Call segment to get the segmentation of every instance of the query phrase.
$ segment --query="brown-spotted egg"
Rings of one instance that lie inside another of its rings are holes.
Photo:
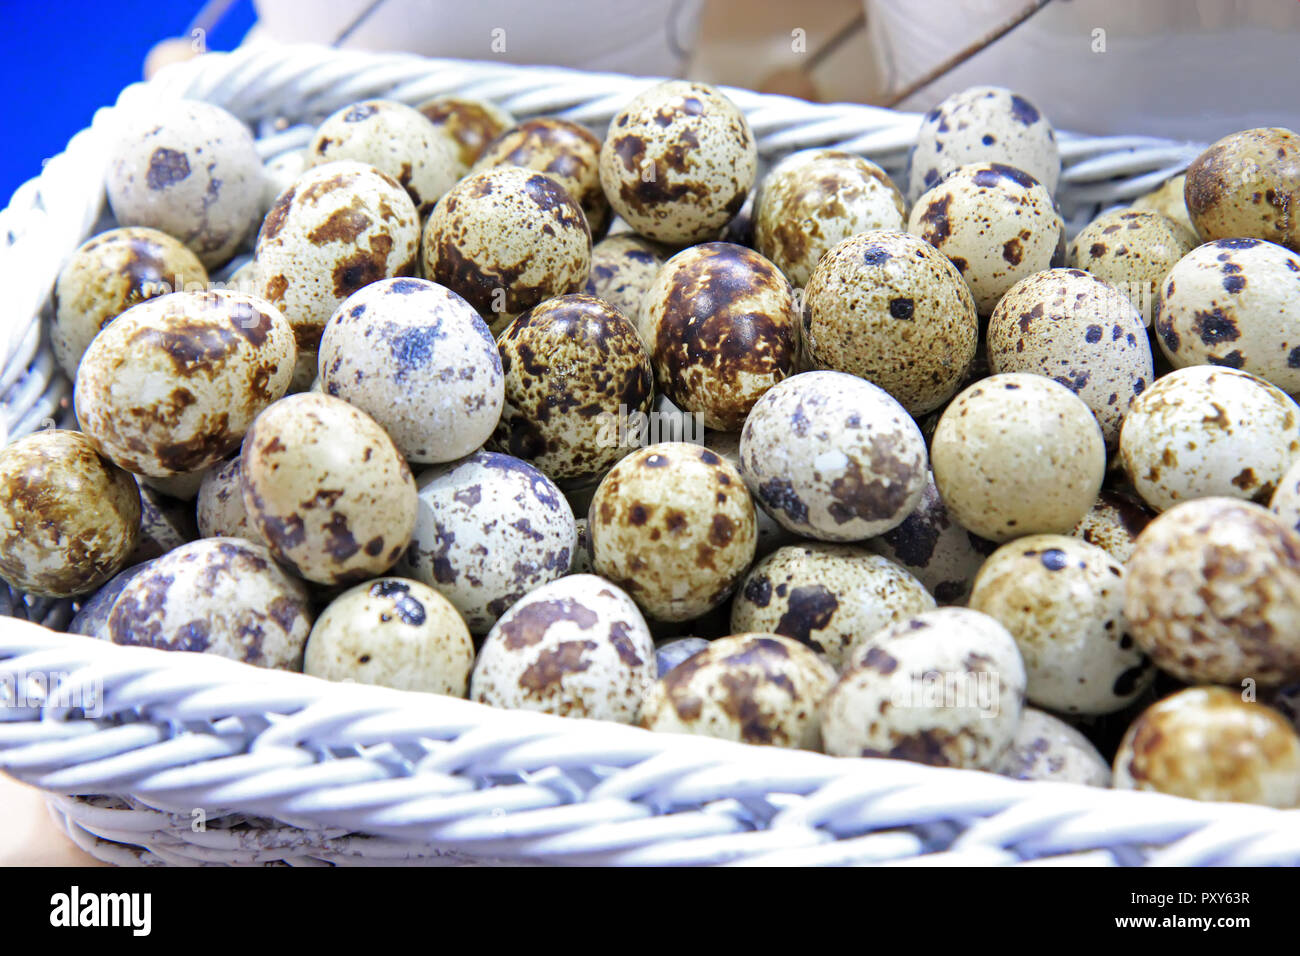
[[[1146,326],[1151,322],[1153,306],[1165,277],[1178,261],[1197,245],[1196,236],[1177,222],[1159,213],[1131,208],[1115,210],[1097,217],[1077,235],[1069,249],[1068,263],[1071,267],[1086,271],[1123,292],[1140,312]]]
[[[1184,192],[1187,209],[1199,235],[1205,241],[1249,237],[1280,244],[1300,254],[1300,228],[1295,209],[1300,203],[1300,134],[1285,128],[1273,127],[1244,130],[1218,140],[1196,159],[1187,170]]]
[[[1011,745],[995,767],[996,773],[1016,779],[1071,783],[1104,788],[1110,786],[1112,770],[1095,746],[1083,733],[1056,717],[1032,707],[1025,707]]]
[[[1137,537],[1154,516],[1138,499],[1122,492],[1103,490],[1093,506],[1074,528],[1071,535],[1103,549],[1121,564],[1125,564],[1131,556]]]
[[[420,105],[418,110],[456,142],[457,178],[467,174],[489,143],[502,133],[516,125],[516,120],[511,114],[490,102],[451,96],[432,99]]]
[[[1186,174],[1181,174],[1168,180],[1156,189],[1132,201],[1131,208],[1135,210],[1155,212],[1171,219],[1184,229],[1199,242],[1196,229],[1191,220],[1185,200],[1185,192]]]
[[[632,234],[620,234],[608,237],[595,244],[592,251],[590,273],[582,291],[602,299],[635,323],[639,318],[642,299],[653,283],[661,267],[667,258],[667,252],[663,246]]]
[[[196,517],[199,531],[202,537],[239,537],[259,543],[265,543],[250,518],[244,502],[241,480],[241,457],[237,455],[205,472],[196,500]]]

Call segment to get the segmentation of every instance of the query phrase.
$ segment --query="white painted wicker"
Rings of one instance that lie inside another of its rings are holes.
[[[1300,813],[1042,783],[880,760],[849,760],[487,708],[461,700],[319,681],[203,656],[121,647],[53,631],[67,621],[71,605],[0,592],[0,685],[0,769],[51,792],[51,812],[77,843],[102,860],[134,864],[590,864],[959,864],[1300,864]],[[104,221],[103,170],[119,111],[188,97],[215,101],[254,125],[265,158],[304,144],[314,122],[351,100],[380,95],[412,103],[449,92],[490,99],[521,116],[556,113],[602,130],[615,111],[651,79],[303,47],[211,54],[128,88],[0,212],[0,262],[3,419],[11,439],[54,423],[69,424],[68,390],[41,332],[54,278],[68,255]],[[765,161],[797,148],[826,145],[857,151],[900,173],[919,118],[857,105],[822,105],[728,89],[749,118]],[[1100,206],[1134,198],[1184,168],[1201,147],[1147,138],[1064,136],[1060,204],[1076,227]],[[99,690],[99,709],[72,709],[79,688]],[[45,704],[31,675],[62,675],[46,684]]]

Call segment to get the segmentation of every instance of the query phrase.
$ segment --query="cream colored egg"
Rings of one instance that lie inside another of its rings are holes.
[[[1284,127],[1250,129],[1231,134],[1214,143],[1194,161],[1187,171],[1184,192],[1187,209],[1199,235],[1205,241],[1249,237],[1281,244],[1294,252],[1300,253],[1300,230],[1295,211],[1300,199],[1300,134]]]
[[[457,149],[457,177],[464,177],[489,143],[508,129],[517,125],[512,115],[489,101],[452,97],[437,97],[418,106],[421,113],[455,141]]]
[[[1071,267],[1087,271],[1123,292],[1139,311],[1146,326],[1151,324],[1154,304],[1166,276],[1179,260],[1198,244],[1195,235],[1179,223],[1157,212],[1129,208],[1111,211],[1096,218],[1076,236],[1069,250],[1068,263]]]
[[[642,299],[653,283],[661,267],[668,257],[668,250],[661,245],[631,234],[622,234],[607,237],[594,245],[592,252],[590,273],[582,291],[602,299],[635,323],[639,317]]]
[[[1125,564],[1131,556],[1137,537],[1154,516],[1140,501],[1125,493],[1103,490],[1093,506],[1072,531],[1071,535],[1103,549],[1121,564]]]
[[[1068,783],[1099,787],[1110,787],[1112,770],[1095,746],[1081,732],[1058,718],[1036,708],[1025,707],[1011,745],[996,766],[996,772],[1017,779]]]
[[[1158,188],[1134,200],[1131,206],[1134,210],[1148,210],[1168,217],[1184,228],[1192,237],[1197,237],[1196,229],[1191,220],[1184,197],[1186,178],[1186,174],[1181,174],[1168,180]]]
[[[240,455],[219,464],[205,474],[196,499],[196,515],[199,532],[204,537],[237,537],[265,544],[264,540],[250,518],[244,503],[241,479]]]

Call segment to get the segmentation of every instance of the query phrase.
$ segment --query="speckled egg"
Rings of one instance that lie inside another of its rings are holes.
[[[503,406],[504,388],[501,361],[486,323],[462,297],[443,287],[423,279],[397,278],[370,283],[347,298],[328,322],[320,341],[319,364],[322,390],[363,410],[385,429],[403,456],[411,463],[438,463],[460,458],[481,446],[497,425]]]
[[[602,236],[609,225],[610,207],[602,188],[599,171],[601,140],[580,124],[551,117],[539,117],[526,120],[501,134],[484,149],[473,168],[473,172],[504,165],[523,167],[547,173],[560,183],[582,207],[593,236]]]
[[[592,251],[590,273],[582,291],[602,299],[634,322],[639,318],[642,300],[669,255],[665,247],[635,235],[627,233],[608,237],[595,244]]]
[[[262,209],[263,166],[248,128],[232,114],[210,103],[181,99],[168,104],[161,119],[155,110],[129,117],[120,130],[118,139],[108,155],[107,194],[114,216],[120,225],[154,227],[184,242],[208,268],[226,262],[256,227]]]
[[[821,749],[820,719],[823,700],[835,680],[834,670],[810,649],[786,637],[757,633],[743,633],[720,638],[670,671],[653,685],[645,701],[640,725],[657,732],[696,734],[748,743],[814,750]]]
[[[697,637],[674,638],[656,644],[656,669],[658,678],[662,678],[680,664],[709,646],[710,641]]]
[[[1036,107],[1024,97],[1004,88],[992,86],[975,86],[948,96],[922,118],[915,145],[910,155],[908,195],[912,201],[939,183],[947,174],[961,166],[973,163],[1000,163],[1023,170],[1041,183],[1050,195],[1055,193],[1061,169],[1060,153],[1052,126]]]
[[[181,545],[198,537],[194,508],[187,503],[169,497],[139,482],[137,478],[139,484],[141,516],[139,537],[136,546],[128,557],[126,564],[134,564],[160,556]]]
[[[1125,564],[1131,556],[1137,537],[1154,516],[1139,500],[1124,493],[1103,489],[1094,505],[1071,532],[1072,536],[1103,549],[1121,564]]]
[[[620,589],[595,575],[574,575],[539,586],[508,609],[493,626],[483,644],[473,674],[470,695],[473,700],[494,706],[634,724],[640,715],[642,700],[656,677],[653,639],[635,603]]]
[[[1262,685],[1275,685],[1300,677],[1300,536],[1278,517],[1258,505],[1229,498],[1209,497],[1177,505],[1155,519],[1141,534],[1127,566],[1125,611],[1131,635],[1161,669],[1186,682],[1235,684],[1248,677]]]
[[[1011,745],[994,768],[997,773],[1016,779],[1067,783],[1098,787],[1110,787],[1112,770],[1097,749],[1083,733],[1058,718],[1032,707],[1025,707]]]
[[[1192,250],[1167,273],[1155,305],[1155,328],[1161,348],[1175,368],[1208,364],[1240,369],[1263,378],[1292,395],[1300,393],[1300,255],[1279,245],[1255,239],[1230,238],[1206,243]]]
[[[1107,714],[1123,708],[1148,686],[1155,675],[1146,657],[1127,633],[1123,616],[1125,586],[1123,565],[1102,549],[1075,538],[1058,535],[1032,535],[1004,544],[986,561],[975,580],[967,605],[996,619],[1016,638],[1028,677],[1027,697],[1031,702],[1060,713]]]
[[[1146,325],[1150,325],[1155,301],[1165,277],[1178,261],[1198,244],[1195,235],[1177,222],[1159,213],[1134,209],[1119,209],[1099,216],[1078,234],[1069,249],[1068,265],[1086,271],[1123,292],[1139,311]]]
[[[114,605],[128,583],[151,566],[152,561],[145,561],[126,568],[116,574],[98,588],[89,598],[79,601],[79,608],[67,626],[66,632],[101,639],[108,639],[108,619]]]
[[[730,621],[732,631],[778,634],[794,639],[824,654],[833,667],[840,667],[851,644],[861,636],[870,635],[895,622],[935,608],[935,600],[912,575],[884,557],[845,545],[808,544],[782,547],[755,565],[735,594]]]
[[[910,212],[907,231],[924,239],[949,258],[969,285],[980,315],[989,315],[998,301],[1018,280],[1046,269],[1064,265],[1066,248],[1063,224],[1048,192],[1035,178],[1016,168],[998,163],[980,163],[959,167],[918,199]]]
[[[926,485],[916,507],[898,526],[867,542],[868,547],[892,561],[913,575],[940,605],[964,604],[975,577],[986,557],[996,549],[997,545],[968,531],[953,519],[943,502],[931,473],[927,473]]]
[[[757,177],[757,147],[745,117],[734,104],[710,85],[676,80],[661,83],[638,95],[612,119],[600,156],[600,178],[612,208],[638,233],[651,239],[679,245],[711,239],[740,211]]]
[[[1106,467],[1106,451],[1101,429],[1087,405],[1067,387],[1037,374],[1007,373],[986,378],[960,393],[944,411],[931,442],[931,462],[936,484],[950,514],[963,526],[982,537],[1001,542],[1034,533],[1068,533],[1090,509],[1099,494]]]
[[[409,468],[384,430],[364,412],[337,398],[310,392],[285,397],[260,415],[246,434],[240,457],[241,485],[249,519],[277,558],[308,580],[328,585],[349,583],[386,572],[406,549],[417,515],[416,487]]]
[[[445,598],[421,582],[395,577],[381,577],[350,588],[330,602],[313,625],[305,650],[304,673],[321,678],[463,697],[467,691],[475,654],[470,634],[458,612]]]
[[[453,139],[457,148],[457,178],[464,177],[489,143],[508,129],[516,125],[516,120],[511,114],[490,102],[456,97],[439,97],[421,104],[417,110]]]
[[[86,436],[73,431],[50,429],[34,433],[0,449],[0,576],[15,588],[38,596],[63,597],[92,592],[121,568],[139,540],[141,512],[139,493],[133,477],[100,455]]]
[[[210,469],[205,475],[196,498],[196,515],[199,532],[204,537],[239,537],[259,543],[266,543],[250,518],[244,503],[241,479],[241,459],[238,455]]]
[[[897,187],[877,164],[854,154],[827,149],[797,151],[781,161],[765,177],[755,200],[754,231],[756,249],[779,267],[795,287],[805,286],[822,256],[848,237],[875,230],[902,230],[905,214],[903,199]]]
[[[455,605],[475,635],[486,633],[507,608],[534,589],[569,572],[576,544],[576,525],[571,509],[554,483],[534,467],[508,455],[481,450],[461,460],[432,467],[420,475],[418,515],[410,546],[399,565],[400,572],[430,585]]]
[[[693,443],[672,442],[654,444],[628,454],[603,478],[590,504],[589,521],[595,571],[624,588],[650,617],[666,621],[688,621],[721,604],[753,560],[756,544],[754,505],[738,471],[722,457]]]
[[[1198,157],[1187,170],[1184,194],[1187,208],[1198,233],[1204,241],[1245,237],[1252,237],[1280,244],[1295,252],[1300,252],[1300,227],[1295,210],[1300,203],[1300,135],[1290,129],[1273,127],[1252,129],[1234,133],[1217,141]]]
[[[897,231],[872,231],[846,239],[821,258],[805,291],[804,344],[814,367],[852,373],[879,385],[916,416],[938,408],[958,390],[974,359],[979,335],[978,318],[970,290],[949,260],[920,238]]]
[[[788,530],[762,508],[755,508],[757,538],[756,557],[764,557],[782,546],[800,541],[800,537]],[[707,448],[722,457],[739,471],[740,467],[740,432],[723,432],[711,431],[704,431],[704,443]],[[702,421],[693,423],[698,425],[699,430],[703,431]],[[688,418],[683,424],[692,424]],[[657,409],[662,416],[663,409]]]
[[[727,431],[740,430],[751,407],[768,389],[796,371],[800,314],[790,284],[773,264],[754,251],[730,243],[710,242],[686,249],[668,260],[643,298],[638,331],[651,352],[658,385],[670,399],[684,410],[702,412],[706,427]]]
[[[380,99],[372,99],[350,105],[332,114],[320,125],[307,149],[308,165],[315,166],[336,161],[349,160],[369,164],[397,181],[407,192],[421,217],[427,216],[438,199],[447,192],[459,177],[458,148],[452,137],[415,109],[399,102]]]
[[[1050,377],[1078,395],[1096,416],[1108,446],[1117,444],[1121,423],[1131,403],[1154,379],[1151,346],[1140,314],[1122,291],[1079,269],[1051,269],[1022,279],[1005,294],[994,309],[988,326],[988,356],[993,373],[1027,373]]]
[[[205,288],[209,278],[199,259],[181,242],[155,229],[137,227],[113,229],[95,236],[78,248],[59,273],[53,296],[53,316],[49,327],[51,343],[57,360],[69,378],[75,378],[80,359],[96,334],[124,311],[142,301],[190,286]]]
[[[772,388],[756,405],[745,423],[741,439],[741,471],[758,504],[787,529],[804,536],[829,541],[855,541],[873,537],[897,526],[917,505],[926,483],[926,448],[921,432],[904,408],[879,387],[854,376],[832,370],[801,373]]]
[[[1186,174],[1181,174],[1168,180],[1155,190],[1132,201],[1131,208],[1135,210],[1146,210],[1158,213],[1171,219],[1186,229],[1190,235],[1197,237],[1196,229],[1191,220],[1184,197],[1185,190]]]
[[[138,474],[163,477],[195,472],[217,462],[237,446],[254,417],[286,392],[296,360],[293,332],[284,316],[264,299],[218,289],[210,292],[179,292],[147,300],[126,311],[95,337],[79,364],[74,403],[79,424],[98,450],[121,467]]]
[[[1278,712],[1261,703],[1243,700],[1240,692],[1218,687],[1197,687],[1184,690],[1151,706],[1131,725],[1114,760],[1114,784],[1116,788],[1155,791],[1197,800],[1251,803],[1287,809],[1300,805],[1300,737]]]
[[[1166,374],[1134,401],[1124,423],[1119,448],[1122,465],[1131,482],[1146,503],[1159,512],[1194,497],[1227,496],[1267,503],[1285,471],[1300,454],[1300,409],[1282,390],[1245,372],[1214,366],[1192,366]]]
[[[993,769],[1011,744],[1021,716],[1026,679],[1024,667],[1014,640],[996,620],[966,608],[940,608],[899,622],[859,641],[851,652],[848,665],[827,697],[821,727],[827,753],[839,756],[890,757],[934,765],[980,769]]]
[[[107,635],[116,644],[148,646],[165,650],[210,653],[262,667],[300,671],[303,652],[312,624],[305,588],[277,565],[270,551],[261,545],[237,538],[207,538],[187,544],[152,562],[145,571],[132,578],[117,599],[108,618]]]
[[[264,221],[256,243],[257,276],[264,297],[280,308],[294,329],[300,353],[315,355],[324,326],[343,300],[363,286],[388,277],[413,275],[418,261],[420,221],[414,204],[396,180],[365,163],[340,161],[310,168],[279,196]]]
[[[485,317],[500,323],[555,296],[578,291],[588,279],[592,244],[590,230],[582,209],[557,180],[544,173],[520,167],[500,166],[474,173],[459,182],[438,205],[427,221],[422,242],[424,275],[462,296]]]
[[[491,447],[530,462],[556,481],[581,482],[597,479],[629,450],[618,439],[619,421],[650,410],[653,391],[653,376],[649,356],[632,322],[601,300],[585,295],[567,295],[548,300],[512,321],[498,339],[501,366],[505,371],[505,404]]]
[[[280,154],[267,161],[263,168],[264,183],[262,205],[268,212],[274,205],[280,194],[289,188],[303,173],[308,167],[308,152],[304,149],[293,149]]]

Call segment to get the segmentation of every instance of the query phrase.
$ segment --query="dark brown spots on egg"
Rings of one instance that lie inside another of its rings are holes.
[[[506,649],[517,650],[539,643],[552,625],[560,621],[571,621],[584,631],[597,624],[598,616],[586,606],[568,598],[532,601],[522,605],[498,626]]]
[[[566,675],[588,670],[592,663],[584,656],[598,647],[594,641],[564,641],[554,647],[541,650],[535,662],[528,666],[518,680],[520,688],[532,694],[540,695],[548,693],[558,686]]]
[[[375,235],[371,237],[369,249],[358,248],[352,255],[337,262],[332,272],[333,290],[336,297],[342,299],[364,286],[388,276],[388,257],[393,245],[392,237],[385,235]]]
[[[735,526],[733,522],[728,516],[721,514],[715,514],[712,519],[708,536],[710,541],[715,547],[722,548],[727,546],[733,538],[735,531]]]
[[[949,193],[930,201],[921,216],[920,221],[923,225],[921,237],[934,246],[939,247],[950,237],[951,231],[948,217],[953,196]]]
[[[191,172],[189,161],[185,153],[160,146],[151,155],[146,177],[148,188],[153,191],[161,191],[187,178]]]
[[[1002,256],[1004,260],[1013,266],[1017,266],[1021,263],[1023,256],[1023,248],[1019,238],[1012,238],[1003,244],[1002,252]]]
[[[325,221],[307,234],[308,240],[317,245],[333,242],[354,244],[374,222],[367,213],[359,200],[354,200],[350,206],[336,210],[327,217]]]
[[[776,625],[776,633],[799,641],[812,647],[811,631],[824,629],[828,625],[839,605],[836,595],[823,585],[808,585],[794,588],[790,591],[786,601],[787,609]]]
[[[1240,332],[1234,319],[1224,313],[1222,309],[1217,307],[1211,310],[1199,310],[1194,314],[1192,328],[1204,344],[1212,347],[1222,343],[1238,340]]]

